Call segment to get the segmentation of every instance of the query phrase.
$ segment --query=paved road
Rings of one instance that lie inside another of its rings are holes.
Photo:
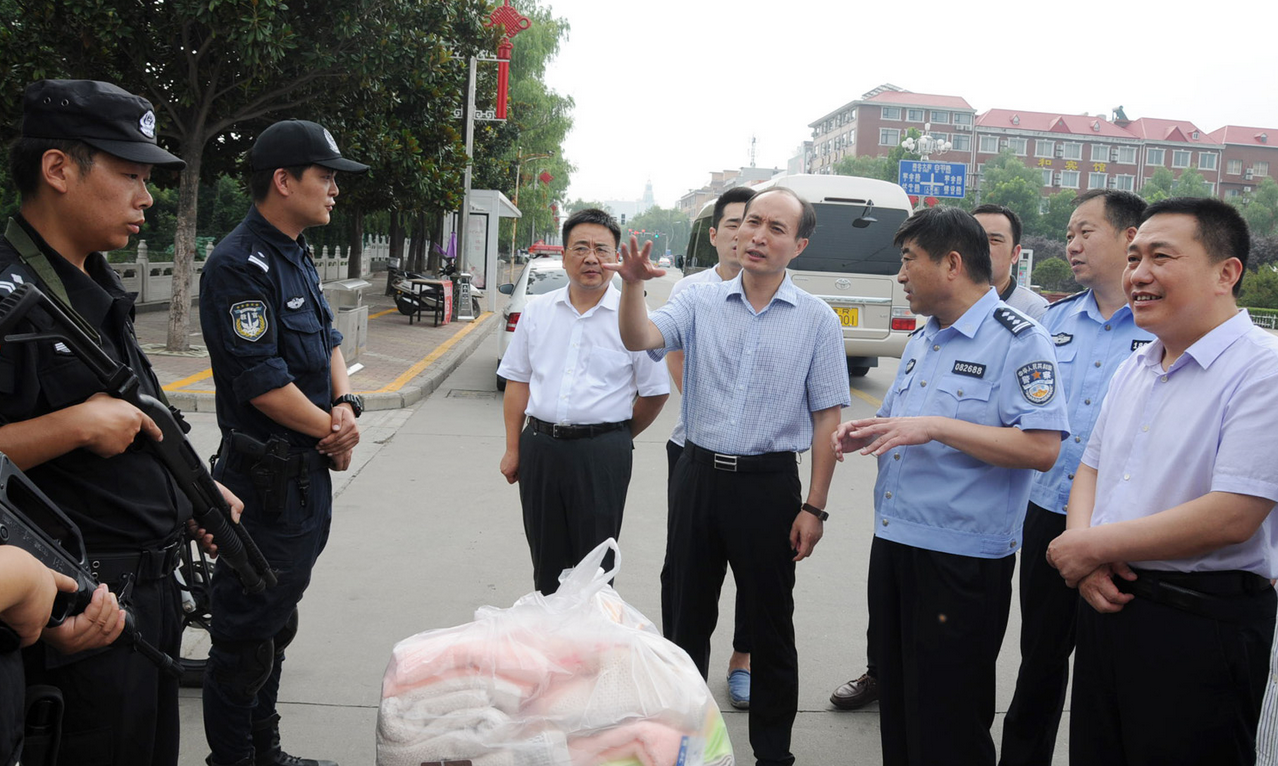
[[[497,340],[494,333],[432,396],[410,409],[368,413],[361,421],[363,435],[353,470],[339,476],[332,535],[302,607],[301,633],[291,648],[280,694],[285,748],[298,755],[334,758],[344,766],[372,766],[375,759],[375,725],[381,678],[394,643],[419,631],[465,623],[480,605],[507,606],[532,588],[531,565],[523,535],[517,491],[498,474],[497,465],[504,444],[500,397],[494,388]],[[880,764],[877,704],[856,713],[832,712],[827,697],[835,686],[864,670],[866,564],[873,531],[870,499],[876,468],[870,458],[851,458],[836,470],[825,536],[811,559],[799,565],[795,615],[800,657],[800,709],[792,746],[800,764]],[[621,546],[621,571],[616,584],[621,595],[650,617],[659,617],[659,575],[664,549],[666,474],[664,443],[677,418],[679,402],[676,392],[655,424],[638,439]],[[740,763],[751,763],[746,715],[728,707],[724,674],[730,646],[734,593],[730,576],[724,590],[719,630],[714,641],[710,687],[720,701]],[[896,371],[896,360],[884,360],[884,365],[853,381],[855,397],[844,418],[872,415]],[[197,692],[183,691],[181,766],[200,766],[206,754]],[[1019,622],[1015,606],[999,666],[997,737],[1015,680]],[[194,414],[196,443],[206,455],[216,439],[212,415]],[[662,304],[677,273],[649,285],[649,305]],[[1066,763],[1063,731],[1055,763]]]

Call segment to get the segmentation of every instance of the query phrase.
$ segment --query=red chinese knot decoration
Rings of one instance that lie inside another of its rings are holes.
[[[504,0],[503,5],[499,6],[491,13],[489,26],[501,26],[505,38],[498,44],[497,55],[499,60],[498,81],[498,91],[496,107],[496,118],[502,120],[506,119],[508,97],[510,56],[513,49],[512,38],[521,31],[528,29],[531,23],[529,18],[522,15],[510,4],[510,0]]]

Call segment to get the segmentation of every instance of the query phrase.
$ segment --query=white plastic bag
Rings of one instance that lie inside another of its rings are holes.
[[[468,760],[475,766],[733,766],[734,759],[722,717],[703,679],[686,653],[662,637],[648,619],[624,601],[608,583],[620,567],[620,553],[614,540],[608,539],[566,573],[556,594],[529,593],[509,608],[480,607],[472,623],[418,634],[396,644],[384,677],[377,735],[378,766],[421,766],[439,762]],[[614,551],[614,570],[604,573],[600,566],[608,550]]]

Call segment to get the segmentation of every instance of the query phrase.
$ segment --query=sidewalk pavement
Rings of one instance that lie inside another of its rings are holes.
[[[350,377],[354,391],[364,396],[366,410],[398,409],[412,405],[436,389],[442,380],[474,351],[499,322],[499,316],[486,312],[471,322],[454,321],[434,327],[432,317],[409,324],[409,317],[398,312],[392,298],[384,295],[376,287],[364,293],[364,303],[369,309],[367,348],[358,361],[364,366]],[[213,412],[215,390],[210,364],[201,331],[198,307],[192,307],[190,332],[191,352],[172,354],[164,350],[167,338],[169,314],[168,310],[138,311],[135,323],[136,333],[170,402],[185,412]]]

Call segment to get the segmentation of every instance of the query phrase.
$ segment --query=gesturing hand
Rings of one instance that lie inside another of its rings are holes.
[[[633,283],[649,280],[653,278],[663,276],[667,271],[654,266],[650,259],[650,255],[652,248],[652,242],[648,241],[640,249],[636,237],[630,236],[629,245],[624,244],[620,246],[618,263],[602,263],[604,269],[619,273],[624,282]]]

